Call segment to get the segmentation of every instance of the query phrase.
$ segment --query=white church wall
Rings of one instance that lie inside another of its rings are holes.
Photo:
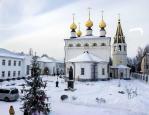
[[[108,77],[108,73],[107,68],[108,70],[107,66],[108,68],[107,63],[98,63],[98,79],[107,79]],[[104,73],[103,75],[102,69],[104,69]]]
[[[91,67],[92,63],[75,63],[75,79],[77,80],[81,79],[79,80],[84,80],[91,79]],[[81,75],[81,68],[84,68],[84,75]]]
[[[71,59],[81,54],[85,51],[88,51],[98,57],[107,61],[109,61],[109,57],[111,57],[111,51],[110,38],[106,37],[98,37],[94,38],[85,38],[81,39],[83,38],[78,39],[80,38],[74,39],[65,39],[65,60],[66,62]],[[96,45],[98,46],[93,46],[94,43],[98,44]],[[79,47],[76,45],[78,44],[82,45]],[[87,44],[90,46],[85,46],[83,45]],[[101,45],[105,44],[104,45],[104,46]],[[70,46],[71,43],[71,48]]]
[[[23,77],[30,76],[31,74],[31,69],[30,71],[32,60],[32,56],[26,55],[24,59],[22,67],[23,71]],[[29,67],[30,68],[27,67],[28,65]],[[28,69],[30,70],[27,70]],[[28,71],[30,72],[27,72]]]
[[[123,43],[117,43],[113,44],[113,53],[112,51],[113,59],[113,65],[115,66],[120,64],[125,65],[127,65],[127,44]],[[121,47],[121,51],[119,48],[119,44]]]

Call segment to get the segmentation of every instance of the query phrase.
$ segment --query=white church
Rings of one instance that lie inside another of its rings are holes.
[[[78,32],[77,30],[76,32],[77,26],[74,21],[74,15],[73,17],[73,21],[71,25],[70,26],[71,31],[71,35],[69,39],[65,39],[65,47],[64,45],[65,53],[65,72],[66,76],[69,76],[69,70],[71,66],[73,69],[73,74],[74,80],[107,80],[111,77],[116,78],[129,78],[129,75],[130,69],[127,65],[127,44],[126,44],[124,35],[123,34],[120,20],[119,18],[118,23],[113,45],[111,45],[111,37],[107,37],[106,34],[106,29],[105,31],[106,24],[103,18],[103,14],[101,20],[99,23],[99,29],[100,27],[99,35],[95,36],[92,34],[92,30],[93,22],[90,17],[90,10],[89,13],[89,17],[86,23],[85,22],[86,30],[86,35],[81,37],[82,33],[79,26]],[[110,58],[112,58],[113,63],[110,67]],[[112,57],[111,55],[112,52]]]

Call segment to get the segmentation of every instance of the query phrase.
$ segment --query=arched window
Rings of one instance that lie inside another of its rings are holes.
[[[90,45],[87,43],[85,43],[84,46],[87,47]]]
[[[119,45],[119,51],[121,51],[121,45]]]
[[[92,46],[97,46],[97,43],[93,43]]]
[[[68,47],[73,47],[73,44],[69,44]]]
[[[106,46],[106,44],[105,43],[101,43],[101,46]]]
[[[75,47],[81,47],[81,44],[79,43],[75,45],[77,46]]]

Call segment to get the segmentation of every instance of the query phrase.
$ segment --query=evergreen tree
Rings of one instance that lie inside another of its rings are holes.
[[[26,81],[25,79],[26,83],[26,85],[30,88],[25,90],[24,89],[25,93],[22,99],[23,101],[23,105],[22,110],[23,108],[24,112],[28,111],[29,114],[27,115],[32,115],[33,113],[37,113],[37,114],[38,115],[38,113],[41,113],[44,115],[49,115],[47,114],[51,111],[50,110],[48,102],[48,97],[47,97],[45,92],[44,90],[46,86],[46,83],[43,82],[41,76],[40,78],[40,73],[41,71],[39,67],[39,65],[37,61],[37,56],[34,56],[33,58],[31,70],[31,77],[29,77]]]

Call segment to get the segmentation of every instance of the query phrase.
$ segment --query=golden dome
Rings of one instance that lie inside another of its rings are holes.
[[[85,24],[86,27],[92,27],[93,26],[93,22],[89,19]]]
[[[106,26],[106,24],[103,19],[99,22],[99,27],[101,28],[105,28]]]
[[[79,37],[83,34],[82,33],[79,29],[76,34],[77,34],[78,38]]]
[[[74,22],[70,25],[70,29],[74,30],[73,29],[75,30],[77,27],[77,26]]]

